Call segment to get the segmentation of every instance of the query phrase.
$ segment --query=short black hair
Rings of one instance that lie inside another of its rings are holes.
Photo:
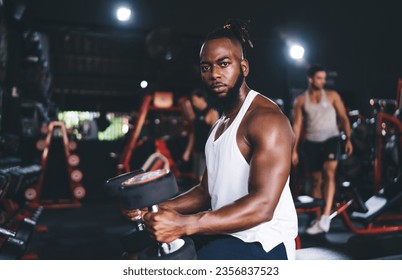
[[[236,41],[240,43],[242,47],[243,55],[246,58],[246,43],[249,47],[253,48],[253,44],[251,41],[249,34],[249,21],[246,21],[238,19],[228,19],[225,24],[221,27],[216,29],[208,34],[205,39],[204,42],[215,39],[226,38],[230,39],[232,41]]]
[[[318,72],[322,71],[326,71],[324,67],[318,64],[313,64],[309,66],[306,72],[307,77],[314,77],[314,75]]]

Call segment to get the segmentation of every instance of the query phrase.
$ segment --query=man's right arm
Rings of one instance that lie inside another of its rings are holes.
[[[295,99],[293,109],[293,117],[292,126],[295,137],[295,141],[292,154],[292,163],[294,166],[298,164],[298,157],[297,150],[301,133],[303,121],[302,106],[302,97],[300,96]]]
[[[210,109],[206,115],[205,120],[208,125],[212,126],[218,121],[219,117],[219,116],[218,112],[214,109]]]
[[[160,204],[160,206],[170,208],[182,214],[190,214],[199,212],[209,210],[211,206],[211,201],[208,189],[207,169],[205,169],[202,179],[200,183],[189,190],[175,197]]]
[[[182,158],[185,162],[189,161],[194,144],[194,127],[192,127],[190,132],[189,133],[188,138],[188,142],[185,150],[183,154]]]

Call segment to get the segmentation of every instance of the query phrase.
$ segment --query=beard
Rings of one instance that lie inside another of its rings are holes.
[[[212,91],[209,87],[205,85],[206,89],[208,93],[207,96],[207,100],[210,107],[216,110],[221,114],[224,110],[225,111],[229,110],[235,107],[238,103],[240,99],[240,89],[243,83],[244,79],[244,75],[240,68],[240,73],[234,85],[231,89],[228,90],[227,94],[223,97],[219,97],[216,92]]]

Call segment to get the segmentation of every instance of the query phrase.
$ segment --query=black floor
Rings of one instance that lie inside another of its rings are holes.
[[[117,260],[123,258],[124,249],[119,239],[133,227],[120,214],[115,204],[90,203],[77,208],[51,209],[44,209],[37,225],[47,227],[47,231],[37,231],[33,233],[27,252],[34,253],[42,260]],[[312,236],[304,234],[304,230],[309,223],[311,216],[307,214],[299,214],[299,232],[302,248],[316,248],[332,252],[345,259],[357,259],[361,260],[372,259],[402,259],[402,232],[388,234],[366,235],[356,235],[346,228],[340,216],[333,219],[329,233]],[[321,255],[312,255],[311,259],[326,257]]]
[[[116,205],[96,203],[97,204],[84,205],[78,208],[47,209],[43,210],[42,214],[38,221],[38,226],[43,226],[47,227],[47,231],[38,231],[34,232],[29,244],[28,252],[37,254],[39,259],[48,260],[103,260],[121,259],[124,251],[120,243],[120,238],[133,226],[121,216]]]

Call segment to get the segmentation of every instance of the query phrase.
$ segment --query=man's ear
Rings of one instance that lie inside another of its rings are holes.
[[[241,67],[244,77],[247,77],[249,73],[249,64],[247,59],[243,59],[241,62]]]

